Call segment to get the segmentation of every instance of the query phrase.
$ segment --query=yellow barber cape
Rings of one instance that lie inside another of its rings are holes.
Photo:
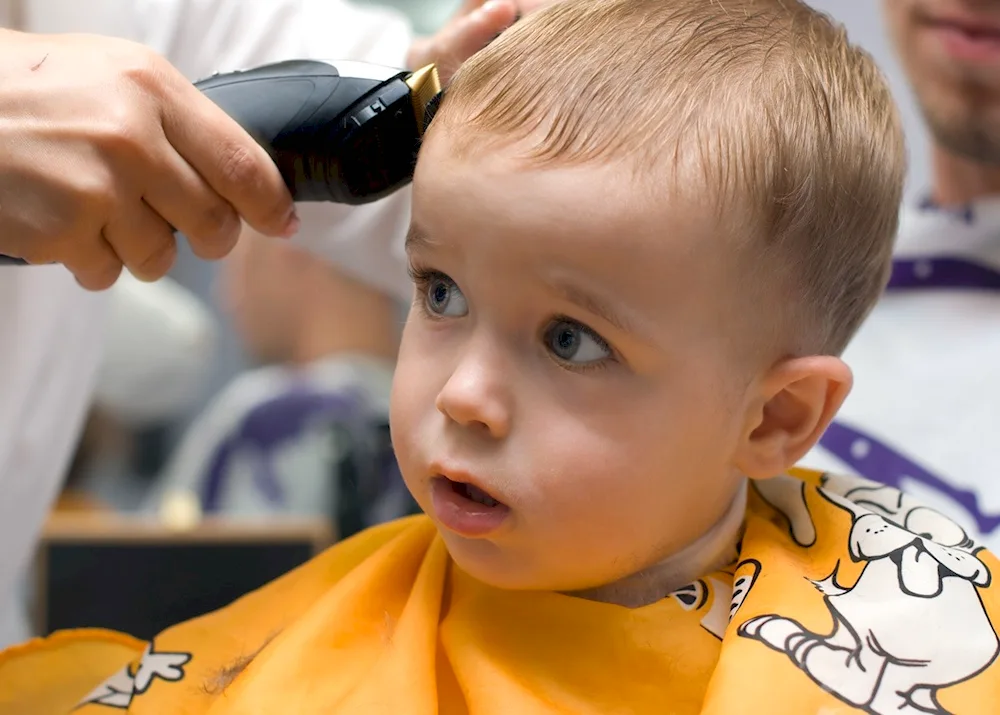
[[[284,714],[491,715],[652,713],[769,714],[1000,713],[1000,671],[995,623],[1000,616],[996,558],[977,548],[957,524],[892,489],[859,479],[797,472],[753,485],[738,561],[646,606],[630,609],[554,593],[502,591],[474,580],[454,565],[432,523],[422,515],[371,529],[222,610],[169,629],[147,644],[99,630],[65,631],[0,654],[0,710],[1,714],[272,715]]]

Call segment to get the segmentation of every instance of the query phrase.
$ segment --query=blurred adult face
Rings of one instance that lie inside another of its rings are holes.
[[[1000,0],[884,0],[884,10],[893,39],[936,142],[948,152],[985,164],[1000,165]]]

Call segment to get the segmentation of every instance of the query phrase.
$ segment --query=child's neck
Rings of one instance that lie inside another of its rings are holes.
[[[727,512],[709,531],[678,553],[639,572],[607,585],[572,593],[586,599],[616,604],[631,608],[636,608],[658,601],[668,594],[694,581],[700,577],[732,562],[737,557],[737,546],[742,532],[747,495],[747,483],[745,480]]]

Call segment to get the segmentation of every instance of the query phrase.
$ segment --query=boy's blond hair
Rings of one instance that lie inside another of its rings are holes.
[[[514,26],[462,67],[449,87],[435,124],[462,128],[454,138],[456,151],[472,150],[486,138],[530,142],[529,161],[569,163],[626,159],[642,172],[670,172],[664,193],[671,194],[693,185],[713,198],[713,207],[737,239],[731,248],[758,259],[746,268],[749,285],[783,286],[782,316],[775,316],[785,352],[839,354],[881,294],[888,276],[905,170],[905,153],[899,119],[888,88],[870,56],[848,42],[844,30],[798,0],[563,0]]]

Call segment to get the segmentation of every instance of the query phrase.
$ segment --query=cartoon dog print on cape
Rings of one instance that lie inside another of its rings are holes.
[[[820,495],[853,516],[848,548],[852,560],[865,564],[854,585],[845,586],[837,582],[837,565],[826,579],[813,583],[822,594],[834,622],[831,633],[815,633],[779,613],[749,619],[738,628],[739,635],[756,640],[785,655],[817,684],[843,701],[873,715],[948,714],[937,700],[937,691],[975,676],[995,660],[1000,645],[976,588],[989,586],[991,573],[977,555],[980,550],[956,523],[892,488],[860,478],[824,475]],[[780,477],[755,483],[760,496],[787,518],[793,539],[802,547],[812,546],[817,533],[806,502],[804,489],[812,489],[795,478]]]
[[[153,682],[158,679],[168,682],[177,682],[184,678],[184,666],[192,657],[190,653],[165,652],[156,652],[151,642],[147,647],[137,665],[127,665],[91,692],[78,704],[78,708],[88,704],[96,704],[127,711],[135,696],[145,693]]]
[[[723,640],[727,627],[745,599],[761,570],[761,564],[754,559],[746,559],[733,567],[722,569],[718,574],[730,577],[722,580],[715,575],[700,579],[669,594],[685,611],[694,611],[702,614],[700,626],[718,640]]]

